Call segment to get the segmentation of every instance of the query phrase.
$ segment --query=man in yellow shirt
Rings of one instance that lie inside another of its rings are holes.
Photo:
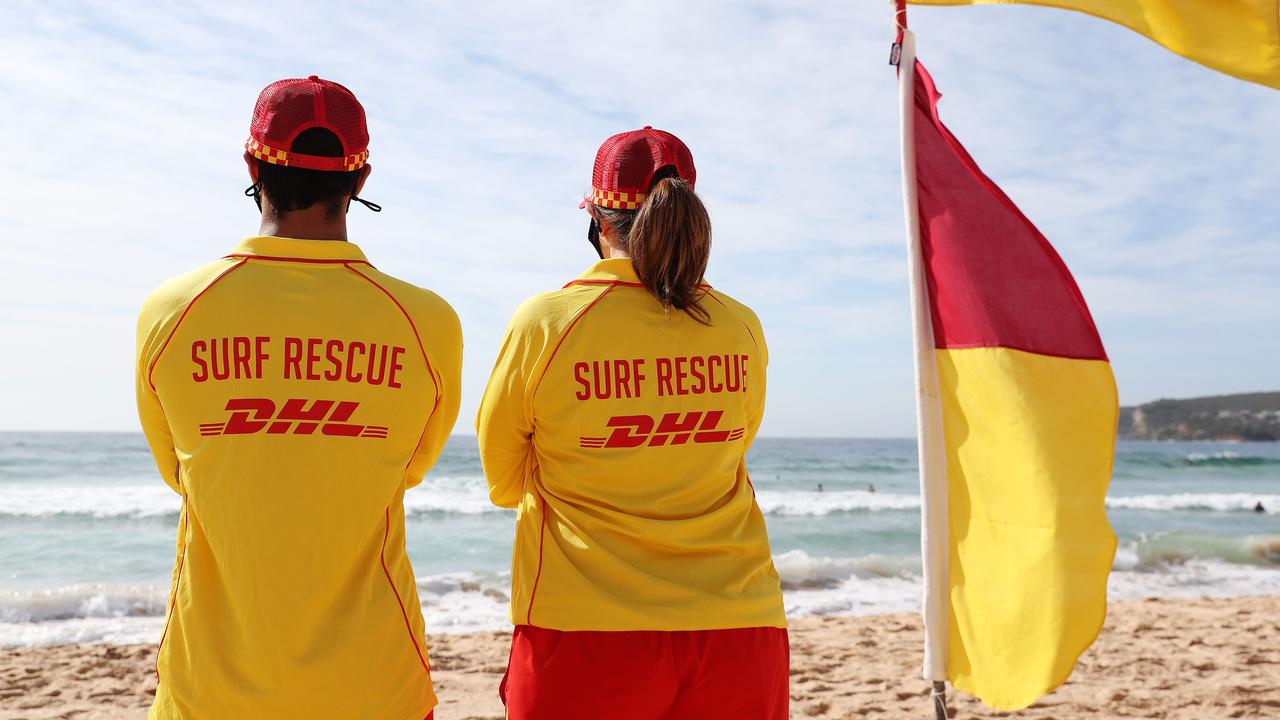
[[[245,157],[261,214],[260,235],[246,239],[223,258],[165,283],[147,298],[138,320],[136,381],[140,418],[161,475],[183,497],[171,594],[157,662],[158,689],[148,718],[376,718],[380,720],[423,720],[436,705],[414,575],[405,551],[403,496],[437,460],[458,413],[462,342],[458,316],[439,296],[379,272],[347,238],[345,214],[369,175],[365,111],[344,86],[314,77],[275,82],[262,92],[254,112]]]

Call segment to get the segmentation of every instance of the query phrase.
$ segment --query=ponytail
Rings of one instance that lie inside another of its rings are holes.
[[[700,302],[704,294],[703,281],[709,258],[711,237],[710,219],[705,207],[689,183],[673,175],[666,175],[655,181],[638,211],[620,211],[596,207],[617,231],[640,280],[665,308],[681,310],[702,324],[709,324],[710,316]]]

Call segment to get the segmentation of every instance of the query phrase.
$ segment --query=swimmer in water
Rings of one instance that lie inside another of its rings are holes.
[[[1258,501],[1254,508],[1254,513],[1265,513],[1266,509],[1261,501]]]
[[[823,492],[823,484],[819,483],[817,486],[816,491],[820,493]]]
[[[868,483],[866,488],[866,492],[871,493],[875,493],[876,491],[874,484]]]

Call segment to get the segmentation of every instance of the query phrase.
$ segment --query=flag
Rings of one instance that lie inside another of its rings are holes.
[[[1117,23],[1144,35],[1174,52],[1215,70],[1243,79],[1280,89],[1280,0],[906,0],[917,5],[1024,4],[1046,6],[1082,12]]]
[[[1112,371],[1089,310],[1065,264],[1045,238],[978,166],[938,117],[938,92],[924,67],[914,61],[914,40],[908,32],[903,45],[904,173],[909,229],[912,237],[918,368],[926,591],[926,678],[945,680],[1003,711],[1024,708],[1062,683],[1104,625],[1106,584],[1117,543],[1103,508],[1112,467],[1119,404]]]

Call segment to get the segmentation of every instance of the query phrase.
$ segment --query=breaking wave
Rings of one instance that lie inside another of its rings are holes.
[[[1181,493],[1162,495],[1147,495],[1108,497],[1106,503],[1109,508],[1156,511],[1181,511],[1192,510],[1230,512],[1253,511],[1259,502],[1272,511],[1280,510],[1280,495],[1264,495],[1244,493]]]
[[[118,519],[139,519],[160,518],[176,520],[181,508],[180,497],[157,481],[149,484],[88,486],[23,484],[0,486],[0,517]],[[915,511],[921,506],[917,495],[857,490],[779,490],[759,489],[756,501],[767,516],[822,516],[868,512]],[[511,512],[491,505],[482,477],[457,477],[429,478],[425,485],[407,492],[404,511],[410,518],[437,514],[475,515]],[[1253,511],[1259,501],[1270,512],[1280,511],[1280,494],[1218,493],[1180,493],[1156,495],[1117,496],[1107,498],[1107,508],[1153,511],[1201,511],[1236,512]]]

